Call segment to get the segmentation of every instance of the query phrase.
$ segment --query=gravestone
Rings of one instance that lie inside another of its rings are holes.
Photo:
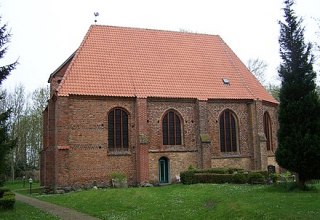
[[[274,173],[275,173],[275,166],[273,165],[268,165],[267,168],[269,174]]]

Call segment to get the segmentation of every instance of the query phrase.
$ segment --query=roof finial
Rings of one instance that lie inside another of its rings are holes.
[[[98,15],[99,17],[99,12],[94,12],[95,20],[94,21],[96,24],[97,20]]]

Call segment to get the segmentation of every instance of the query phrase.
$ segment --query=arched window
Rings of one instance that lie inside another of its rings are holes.
[[[264,132],[266,137],[266,141],[267,149],[268,151],[273,150],[272,144],[273,146],[272,139],[272,128],[270,116],[268,112],[265,112],[263,118]]]
[[[236,117],[235,117],[234,113],[229,110],[225,110],[220,116],[220,144],[221,152],[236,152],[238,147],[238,141]]]
[[[109,112],[108,117],[108,145],[109,149],[127,149],[129,145],[128,136],[128,116],[127,112],[120,108],[114,108]]]
[[[163,145],[181,145],[181,123],[180,118],[178,115],[178,114],[173,111],[168,111],[163,118],[162,122],[163,140]]]

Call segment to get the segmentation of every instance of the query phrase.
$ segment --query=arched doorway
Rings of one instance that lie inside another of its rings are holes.
[[[169,183],[169,163],[167,158],[165,157],[161,157],[159,160],[159,183],[161,184],[165,183]]]

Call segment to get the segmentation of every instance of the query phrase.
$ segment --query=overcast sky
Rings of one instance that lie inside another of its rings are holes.
[[[275,80],[277,76],[277,68],[280,62],[278,41],[279,33],[279,26],[278,22],[283,16],[283,0],[160,0],[156,1],[148,0],[41,0],[0,0],[1,24],[7,23],[11,31],[12,36],[8,52],[5,59],[0,60],[0,66],[19,59],[19,66],[11,74],[2,86],[11,89],[17,84],[22,83],[29,92],[41,86],[46,86],[49,75],[65,61],[79,46],[89,28],[94,22],[94,12],[99,12],[97,24],[106,25],[155,29],[178,31],[182,29],[194,32],[220,35],[245,64],[251,58],[258,58],[268,63],[267,80]],[[297,15],[303,17],[306,28],[305,38],[309,41],[315,41],[317,29],[315,18],[320,18],[320,0],[296,0],[295,10]]]

